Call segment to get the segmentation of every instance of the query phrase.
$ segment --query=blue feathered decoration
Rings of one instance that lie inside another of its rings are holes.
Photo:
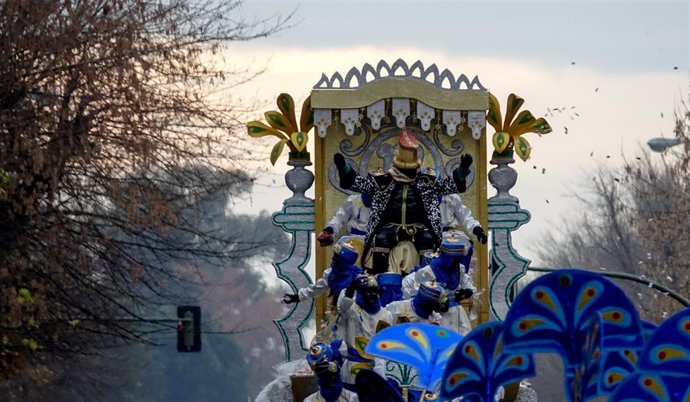
[[[492,321],[481,325],[475,328],[460,341],[450,358],[446,366],[441,384],[441,390],[440,395],[443,400],[449,400],[460,397],[466,402],[493,402],[496,392],[500,386],[518,381],[535,375],[535,367],[532,355],[518,352],[508,352],[504,350],[502,337],[503,327],[502,322]]]
[[[392,326],[381,331],[372,337],[365,349],[365,353],[404,364],[414,367],[419,375],[418,380],[421,387],[434,393],[438,389],[446,363],[462,336],[456,332],[446,328],[424,323],[406,323]]]

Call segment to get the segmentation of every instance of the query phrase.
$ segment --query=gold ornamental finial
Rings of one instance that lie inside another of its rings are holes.
[[[548,122],[543,118],[535,118],[530,111],[524,110],[515,117],[515,115],[524,102],[524,99],[514,94],[510,94],[508,98],[506,111],[505,120],[502,119],[500,106],[498,100],[493,94],[489,93],[489,111],[487,115],[487,122],[493,126],[496,131],[492,139],[495,150],[494,157],[501,156],[512,155],[513,148],[521,160],[525,161],[529,158],[531,151],[531,147],[527,140],[521,137],[524,134],[532,132],[542,135],[550,133],[552,130]]]
[[[306,150],[308,139],[307,133],[314,125],[313,118],[314,114],[311,105],[311,98],[310,96],[304,101],[300,118],[299,131],[295,115],[295,105],[292,97],[289,94],[283,93],[277,97],[277,104],[280,111],[270,111],[263,113],[269,126],[260,121],[252,121],[247,124],[248,134],[252,137],[261,137],[271,135],[275,136],[279,138],[279,142],[275,144],[271,152],[270,160],[273,166],[283,151],[285,145],[287,144],[290,150],[290,159],[309,160],[309,154]]]

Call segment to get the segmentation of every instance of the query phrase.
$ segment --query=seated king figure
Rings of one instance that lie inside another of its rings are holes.
[[[420,171],[421,162],[418,156],[419,142],[411,129],[403,128],[398,135],[398,144],[393,161],[393,165],[385,174],[361,176],[347,164],[342,154],[338,153],[334,154],[334,162],[338,170],[341,188],[362,193],[371,198],[371,211],[366,230],[363,255],[366,257],[371,252],[372,258],[363,258],[366,271],[371,274],[400,271],[400,267],[389,267],[389,255],[398,242],[411,241],[419,256],[436,249],[440,244],[442,226],[438,200],[442,195],[465,192],[467,179],[472,161],[471,155],[465,154],[461,156],[459,165],[448,177],[440,178]]]

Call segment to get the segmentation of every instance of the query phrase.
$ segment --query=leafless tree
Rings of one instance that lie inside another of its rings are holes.
[[[226,69],[219,59],[228,42],[260,38],[284,28],[288,16],[249,21],[238,16],[239,1],[143,0],[7,0],[0,3],[0,248],[0,375],[7,377],[19,374],[50,380],[50,362],[86,355],[127,342],[147,342],[153,323],[147,309],[153,304],[169,302],[186,280],[202,280],[194,267],[201,261],[218,263],[254,254],[257,245],[229,232],[217,233],[192,218],[204,213],[204,202],[218,192],[227,192],[253,179],[241,172],[250,156],[242,149],[245,126],[236,120],[239,110],[216,93],[252,75]],[[189,261],[182,276],[169,262],[184,258]]]
[[[690,280],[690,172],[687,167],[690,160],[690,110],[687,103],[682,102],[675,114],[674,136],[681,141],[679,146],[670,148],[659,156],[644,149],[641,156],[626,160],[621,168],[601,167],[578,196],[586,212],[549,234],[538,251],[540,259],[551,267],[587,267],[597,270],[601,269],[628,273],[657,282],[682,295],[689,298]],[[683,306],[660,293],[645,290],[625,285],[631,296],[637,301],[645,318],[658,322]]]

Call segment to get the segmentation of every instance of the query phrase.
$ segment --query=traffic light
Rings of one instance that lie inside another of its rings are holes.
[[[197,352],[201,351],[201,308],[198,306],[177,306],[177,313],[178,320],[177,327],[178,333],[177,340],[177,348],[178,352]]]

